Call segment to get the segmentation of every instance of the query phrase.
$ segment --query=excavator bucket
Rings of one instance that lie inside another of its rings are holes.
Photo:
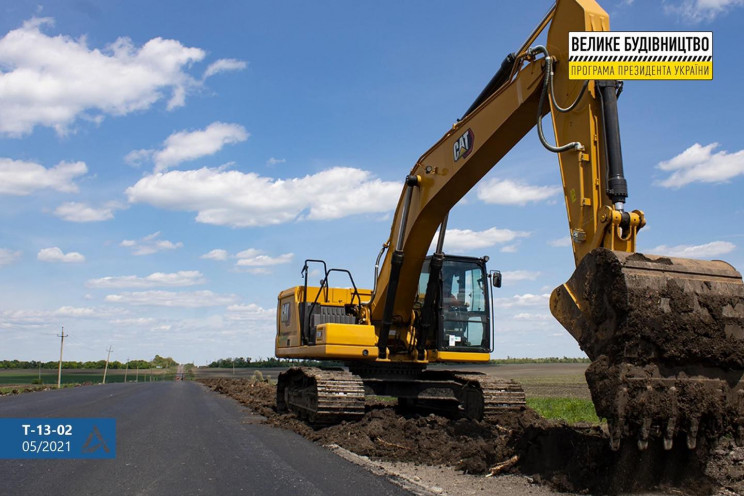
[[[612,449],[619,449],[621,438],[636,437],[639,449],[646,449],[650,438],[663,438],[664,447],[670,450],[677,435],[685,437],[688,448],[695,449],[698,438],[715,439],[725,434],[735,434],[741,441],[744,437],[744,288],[741,275],[728,263],[619,252],[598,248],[585,256],[568,282],[554,290],[550,303],[552,313],[573,336],[592,361],[586,375],[597,414],[607,419]]]

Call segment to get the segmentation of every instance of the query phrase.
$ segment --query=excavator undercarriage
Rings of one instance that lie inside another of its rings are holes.
[[[277,389],[277,410],[282,411],[291,411],[315,426],[329,425],[344,421],[358,420],[364,414],[365,394],[396,397],[401,406],[420,410],[433,411],[453,417],[463,417],[476,420],[496,420],[504,411],[517,411],[525,407],[525,394],[520,385],[514,381],[490,376],[480,373],[439,370],[426,370],[421,366],[385,366],[350,363],[349,370],[294,367],[279,375]]]

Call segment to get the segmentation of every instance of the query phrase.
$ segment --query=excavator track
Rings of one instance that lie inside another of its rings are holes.
[[[466,417],[478,420],[493,421],[506,412],[522,410],[526,405],[526,399],[524,391],[520,384],[512,380],[478,374],[455,373],[454,379],[463,386],[463,396],[460,407]]]
[[[364,385],[359,377],[342,370],[333,370],[310,367],[293,367],[279,375],[277,387],[277,410],[282,411],[290,411],[314,425],[330,425],[346,421],[354,421],[359,419],[364,415],[365,403]]]
[[[511,380],[490,376],[480,373],[435,369],[424,370],[411,368],[368,365],[364,368],[354,364],[354,372],[362,377],[366,388],[377,395],[397,397],[400,405],[406,408],[438,413],[452,417],[464,417],[476,420],[494,420],[507,411],[519,411],[525,407],[525,394],[520,384]]]

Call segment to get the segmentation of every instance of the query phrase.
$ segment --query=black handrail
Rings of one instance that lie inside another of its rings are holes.
[[[306,259],[303,268],[301,272],[304,276],[304,291],[302,305],[301,304],[302,336],[305,344],[310,344],[311,340],[310,331],[310,319],[318,303],[321,293],[325,292],[325,302],[328,303],[329,281],[329,276],[331,272],[342,272],[348,275],[353,288],[353,292],[351,300],[351,304],[353,304],[355,296],[360,307],[362,303],[360,294],[350,271],[346,269],[342,269],[334,268],[328,269],[324,260]],[[319,289],[313,302],[307,308],[308,280],[308,262],[320,263],[323,265],[324,275]]]
[[[308,262],[319,263],[323,265],[324,276],[321,282],[321,287],[316,298],[316,302],[325,281],[327,280],[328,269],[325,261],[314,259],[306,259],[302,268],[301,275],[304,275],[304,285],[303,300],[300,309],[300,316],[302,324],[301,335],[303,340],[303,344],[309,344],[310,340],[309,331],[309,323],[306,312],[308,288]],[[328,293],[326,289],[326,302],[328,298]]]

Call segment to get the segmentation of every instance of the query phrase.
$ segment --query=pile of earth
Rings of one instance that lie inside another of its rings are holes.
[[[18,385],[4,391],[0,389],[0,396],[9,395],[16,395],[24,393],[34,392],[41,391],[49,391],[57,388],[55,386],[43,385]],[[72,385],[66,385],[63,387],[76,387],[92,385],[92,382],[85,382]]]
[[[452,419],[433,414],[423,414],[400,409],[396,404],[373,398],[367,401],[366,412],[362,420],[314,429],[288,413],[278,413],[275,409],[276,386],[268,383],[243,379],[216,378],[199,380],[214,391],[231,396],[265,418],[267,423],[296,432],[322,445],[335,444],[360,455],[387,461],[414,462],[420,464],[453,466],[467,473],[475,474],[512,472],[529,476],[538,483],[547,484],[558,491],[608,494],[671,489],[677,494],[744,494],[744,449],[738,447],[729,439],[722,440],[715,446],[700,446],[692,451],[687,449],[683,439],[670,451],[664,451],[660,443],[652,443],[646,451],[638,451],[633,442],[624,442],[619,452],[610,451],[608,437],[602,426],[566,423],[542,418],[530,408],[504,415],[495,422],[483,422],[464,419]]]

